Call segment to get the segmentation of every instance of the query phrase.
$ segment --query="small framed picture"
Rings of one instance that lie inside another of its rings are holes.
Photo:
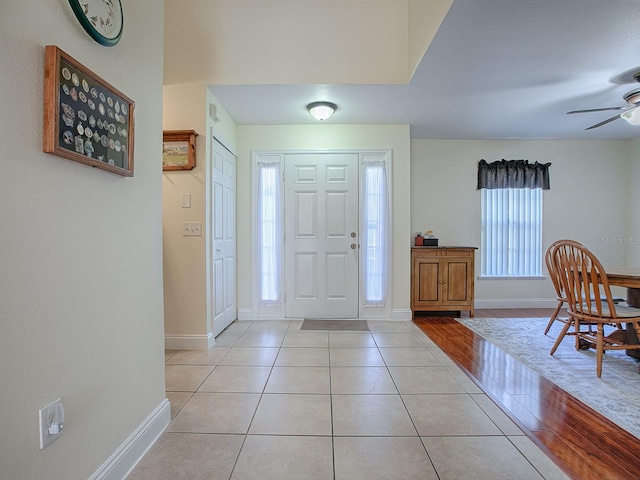
[[[124,176],[133,176],[134,118],[134,102],[128,97],[56,46],[48,45],[45,49],[44,114],[43,151],[65,158]]]
[[[173,130],[163,132],[163,149],[162,158],[163,170],[192,170],[195,166],[195,137],[199,134],[193,130]]]

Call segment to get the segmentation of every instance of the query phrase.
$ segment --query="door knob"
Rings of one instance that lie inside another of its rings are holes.
[[[356,249],[356,247],[357,247],[355,243],[352,243],[351,245],[351,249]]]

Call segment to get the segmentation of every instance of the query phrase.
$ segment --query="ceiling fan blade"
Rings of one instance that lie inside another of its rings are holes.
[[[576,110],[567,112],[567,114],[584,113],[595,112],[613,110],[620,110],[629,108],[628,105],[626,106],[612,107],[598,108],[594,109]]]
[[[603,121],[589,127],[584,130],[587,130],[594,129],[604,125],[613,121],[619,118],[620,118],[620,114],[618,114]]]

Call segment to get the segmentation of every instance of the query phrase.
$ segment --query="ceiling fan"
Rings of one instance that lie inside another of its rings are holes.
[[[622,112],[596,124],[588,127],[585,130],[597,128],[613,121],[619,118],[623,118],[632,125],[640,125],[640,88],[637,88],[623,94],[623,98],[627,105],[614,107],[610,107],[591,109],[569,111],[567,114],[584,113],[604,111],[615,110],[621,110]],[[634,75],[634,80],[640,83],[640,71]]]

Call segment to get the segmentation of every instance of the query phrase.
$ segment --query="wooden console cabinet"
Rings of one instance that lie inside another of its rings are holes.
[[[472,318],[474,314],[474,259],[476,247],[444,247],[412,247],[411,252],[412,269],[411,274],[411,307],[413,312],[420,311],[451,311],[468,310]]]

